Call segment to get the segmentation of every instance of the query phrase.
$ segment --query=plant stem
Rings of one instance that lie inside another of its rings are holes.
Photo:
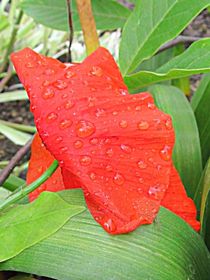
[[[19,150],[18,151],[12,158],[9,163],[0,173],[0,184],[1,186],[8,177],[12,171],[25,154],[30,150],[31,144],[33,140],[33,137]]]
[[[55,160],[47,170],[35,181],[30,184],[30,185],[22,187],[16,192],[14,193],[5,200],[0,206],[0,210],[2,210],[10,206],[16,202],[23,198],[33,191],[46,181],[55,171],[58,167],[58,161]]]
[[[74,33],[73,26],[72,16],[71,5],[71,0],[66,0],[67,5],[68,17],[69,33],[69,42],[68,49],[67,58],[67,62],[72,62],[72,57],[71,48],[73,40]]]
[[[99,41],[96,26],[94,18],[92,11],[91,2],[91,0],[76,0],[77,8],[83,33],[85,42],[87,55],[88,55],[95,51],[99,46]]]
[[[16,37],[18,30],[18,26],[21,20],[23,15],[23,11],[21,9],[18,15],[17,19],[13,27],[11,34],[10,40],[6,51],[4,55],[2,64],[0,68],[0,73],[3,72],[6,66],[8,61],[8,57],[12,50],[16,39]]]

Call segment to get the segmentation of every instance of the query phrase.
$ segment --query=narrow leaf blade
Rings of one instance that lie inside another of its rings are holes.
[[[171,86],[157,85],[149,88],[149,90],[152,94],[158,107],[167,113],[171,115],[173,121],[173,125],[175,130],[176,140],[174,149],[173,153],[173,157],[174,163],[181,177],[186,189],[189,196],[193,197],[202,172],[202,163],[201,156],[200,143],[198,131],[195,118],[193,112],[189,103],[183,93],[178,89]]]
[[[122,39],[120,47],[120,65],[123,75],[125,75],[135,70],[135,69],[142,61],[151,57],[163,44],[177,36],[203,9],[210,5],[210,0],[157,0],[140,0],[137,4],[136,8],[127,21],[122,35]]]

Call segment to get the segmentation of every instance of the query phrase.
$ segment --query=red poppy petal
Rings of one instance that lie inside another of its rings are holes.
[[[61,166],[74,175],[76,182],[83,188],[88,206],[95,219],[109,232],[114,234],[128,232],[134,229],[140,224],[151,223],[155,217],[169,184],[169,176],[172,163],[171,154],[174,141],[174,135],[170,117],[156,108],[151,97],[147,92],[133,96],[127,95],[127,91],[116,64],[110,54],[104,48],[100,48],[80,65],[71,67],[61,66],[59,62],[49,60],[30,51],[30,55],[39,66],[40,74],[32,80],[26,73],[31,71],[30,75],[35,75],[35,70],[27,67],[21,61],[27,62],[28,50],[22,51],[13,55],[13,61],[21,80],[29,91],[30,99],[38,130],[42,139],[51,153],[59,160]],[[50,79],[46,81],[46,69],[59,69]],[[54,93],[48,98],[44,95],[47,90]],[[107,227],[107,223],[113,225]]]
[[[188,197],[187,196],[185,189],[182,183],[178,173],[175,168],[174,166],[171,171],[169,187],[168,188],[166,194],[161,203],[161,205],[170,210],[179,216],[193,227],[196,231],[200,231],[200,224],[196,219],[196,208],[194,203],[193,200]]]
[[[54,159],[54,158],[50,153],[45,147],[41,140],[41,139],[37,133],[34,138],[32,143],[31,150],[31,157],[29,162],[29,166],[27,176],[27,184],[30,184],[41,176],[43,172],[47,170],[52,163]],[[50,178],[38,188],[29,195],[29,200],[32,201],[39,196],[40,193],[44,191],[50,191],[54,192],[59,191],[65,189],[62,178],[61,174],[61,170],[59,167]]]

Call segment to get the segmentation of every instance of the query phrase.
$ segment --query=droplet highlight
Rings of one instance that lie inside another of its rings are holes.
[[[78,122],[76,126],[76,132],[77,136],[83,138],[87,137],[91,135],[95,132],[96,129],[93,123],[92,123],[88,121],[82,120]]]

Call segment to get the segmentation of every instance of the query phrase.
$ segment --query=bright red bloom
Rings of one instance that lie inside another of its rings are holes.
[[[178,174],[173,165],[171,158],[172,150],[174,143],[174,133],[170,117],[159,110],[155,105],[153,99],[149,93],[143,93],[135,95],[129,95],[118,68],[114,60],[105,48],[100,48],[79,65],[68,66],[54,59],[45,57],[36,53],[29,49],[25,49],[12,55],[12,60],[18,74],[28,93],[31,103],[31,107],[39,134],[47,149],[42,146],[39,150],[41,154],[39,164],[37,159],[38,155],[36,148],[32,149],[32,155],[28,177],[31,182],[36,164],[42,167],[46,169],[53,157],[59,161],[63,177],[62,181],[60,170],[44,185],[44,189],[56,190],[66,188],[79,187],[83,189],[88,208],[97,222],[101,224],[106,231],[113,234],[130,232],[140,225],[152,223],[158,212],[160,204],[169,209],[181,217],[195,229],[199,230],[199,224],[196,220],[196,210],[193,201],[187,196]],[[44,154],[47,154],[47,164],[43,162]],[[38,192],[31,195],[31,200],[40,192],[38,188]],[[55,189],[52,186],[53,180],[57,180]],[[37,136],[35,140],[41,145]],[[35,177],[40,175],[35,173]]]

